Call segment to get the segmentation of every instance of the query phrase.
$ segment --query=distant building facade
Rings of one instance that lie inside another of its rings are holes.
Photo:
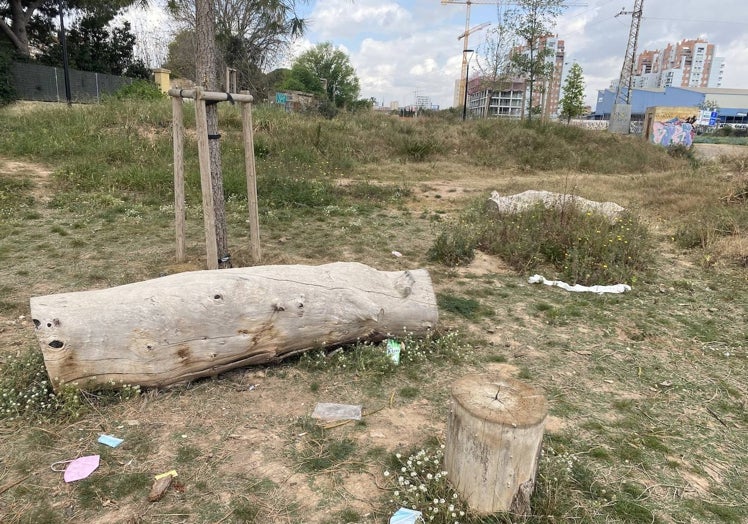
[[[557,35],[547,35],[540,40],[539,51],[550,50],[549,56],[545,59],[547,63],[552,66],[550,78],[544,79],[537,79],[533,87],[533,92],[529,107],[539,108],[543,118],[556,118],[558,114],[558,108],[561,95],[561,86],[565,55],[565,45],[564,40],[559,39]],[[513,53],[529,53],[529,49],[526,45],[513,48]]]
[[[715,56],[715,46],[702,39],[690,39],[667,45],[663,50],[645,50],[638,56],[635,69],[635,74],[632,78],[632,84],[634,88],[652,89],[669,87],[700,88],[721,88],[725,64],[724,58]]]
[[[643,120],[648,107],[698,107],[716,105],[719,122],[725,124],[748,124],[748,89],[703,88],[691,87],[670,87],[651,89],[632,89],[631,104],[632,120]],[[615,89],[610,88],[605,90],[598,91],[597,103],[594,115],[594,119],[609,120],[615,100]]]
[[[524,114],[524,110],[526,99],[526,84],[524,80],[519,78],[509,79],[493,82],[483,77],[478,77],[468,82],[468,98],[467,109],[471,116],[480,118],[495,117],[522,118]]]
[[[547,64],[552,65],[550,78],[537,78],[533,86],[532,101],[529,100],[529,84],[526,79],[515,77],[507,73],[506,78],[492,83],[485,76],[470,79],[467,86],[468,110],[471,116],[478,117],[506,116],[520,119],[526,115],[530,107],[539,108],[543,118],[558,118],[565,54],[564,40],[559,39],[557,35],[547,35],[541,39],[539,50],[551,49],[551,54],[546,58]],[[458,99],[460,80],[455,80],[454,108],[463,106],[463,101]],[[512,49],[512,53],[529,53],[528,46],[518,46]]]

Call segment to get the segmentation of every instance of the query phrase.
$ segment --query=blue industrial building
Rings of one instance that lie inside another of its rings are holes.
[[[718,107],[718,119],[719,123],[736,124],[748,124],[748,89],[702,88],[672,87],[666,87],[661,89],[632,89],[631,110],[632,120],[643,120],[647,108],[655,106],[672,107],[696,107],[708,102],[715,102]],[[609,120],[615,100],[615,90],[611,89],[599,90],[597,104],[592,118],[602,120]]]

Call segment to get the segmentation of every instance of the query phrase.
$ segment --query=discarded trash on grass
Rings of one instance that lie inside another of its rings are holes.
[[[97,442],[108,446],[114,448],[118,447],[124,440],[110,435],[103,434],[98,437]]]
[[[362,405],[352,405],[329,403],[318,403],[315,408],[312,414],[312,418],[320,419],[326,421],[353,420],[361,420],[362,416]]]
[[[575,292],[592,292],[597,294],[612,293],[620,294],[631,290],[632,288],[626,284],[604,285],[585,286],[577,284],[572,286],[564,282],[555,280],[553,281],[545,279],[543,276],[536,274],[528,278],[528,283],[542,283],[549,286],[559,287],[565,290]]]
[[[148,495],[148,502],[156,502],[162,498],[170,486],[173,480],[178,475],[174,469],[169,471],[155,476],[155,480]]]
[[[386,339],[386,352],[388,356],[396,366],[400,363],[400,354],[405,344],[392,339]]]
[[[170,477],[174,477],[178,476],[176,470],[172,470],[156,475],[154,477],[155,480],[159,480],[163,478]]]
[[[394,256],[398,258],[402,257],[403,256],[402,253],[393,250],[391,253]]]
[[[401,507],[389,520],[389,524],[414,524],[417,522],[423,522],[422,513],[418,511]]]
[[[54,468],[55,466],[67,463],[67,467],[65,468],[63,477],[65,482],[68,483],[80,480],[87,478],[90,474],[98,468],[100,461],[100,455],[83,456],[69,461],[62,461],[52,464],[52,471],[62,471]]]

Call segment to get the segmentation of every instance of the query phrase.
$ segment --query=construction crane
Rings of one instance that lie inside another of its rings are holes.
[[[623,8],[615,17],[626,15],[631,15],[632,17],[626,52],[616,91],[616,95],[614,104],[621,104],[630,105],[632,86],[632,81],[637,48],[639,31],[643,9],[643,0],[635,0],[633,11],[626,11]]]
[[[470,26],[470,17],[471,5],[496,5],[498,9],[503,6],[516,5],[523,5],[516,2],[505,2],[501,0],[441,0],[441,5],[454,4],[466,5],[466,13],[465,32],[457,38],[459,40],[464,38],[462,58],[461,77],[460,75],[458,100],[463,101],[465,98],[465,91],[467,87],[465,80],[467,71],[468,63],[467,51],[469,50],[468,36],[473,32],[486,27],[487,24],[482,24],[471,29]],[[588,4],[564,4],[565,7],[570,7],[585,6]]]

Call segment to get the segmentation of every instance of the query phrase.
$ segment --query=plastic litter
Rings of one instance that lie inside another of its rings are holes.
[[[390,253],[394,256],[398,258],[402,257],[403,255],[399,252],[394,250]]]
[[[350,420],[361,420],[362,416],[362,405],[352,405],[329,403],[318,403],[315,407],[311,417],[327,421]]]
[[[66,483],[68,483],[84,479],[86,478],[98,468],[100,461],[100,455],[92,455],[78,458],[70,461],[64,472],[64,476],[63,477]]]
[[[422,513],[419,511],[401,507],[389,520],[389,524],[414,524],[418,522],[423,522]]]
[[[170,477],[174,477],[178,476],[176,470],[171,470],[164,473],[158,474],[154,476],[154,480],[159,480],[163,478]]]
[[[101,434],[97,441],[100,443],[108,446],[114,448],[118,447],[124,440],[110,435]]]
[[[388,356],[396,366],[400,363],[400,354],[405,344],[392,339],[386,339],[386,352]]]
[[[632,289],[631,287],[625,284],[605,285],[584,286],[577,284],[572,286],[562,281],[553,281],[545,279],[543,276],[536,274],[528,278],[528,283],[541,283],[550,286],[554,286],[572,292],[590,292],[598,294],[610,293],[614,293],[618,294],[623,293]]]
[[[148,496],[149,502],[155,502],[159,500],[163,497],[177,475],[176,470],[172,470],[155,476],[155,479]]]

